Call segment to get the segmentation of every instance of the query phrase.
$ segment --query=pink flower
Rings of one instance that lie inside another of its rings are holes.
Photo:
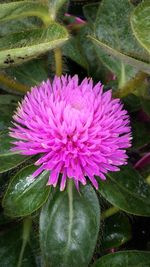
[[[94,87],[92,79],[85,78],[80,85],[77,75],[72,78],[67,76],[55,77],[52,84],[50,81],[44,82],[37,87],[32,88],[31,92],[28,92],[19,106],[13,118],[15,122],[13,122],[14,126],[9,135],[19,140],[13,142],[14,146],[13,151],[19,151],[24,155],[39,155],[39,158],[35,165],[40,166],[33,175],[35,177],[40,174],[43,170],[50,170],[50,176],[48,181],[48,185],[56,186],[59,179],[60,183],[60,190],[64,190],[67,179],[73,179],[78,189],[80,181],[84,186],[89,179],[97,190],[99,184],[94,176],[98,176],[103,180],[107,179],[105,175],[108,171],[119,171],[119,166],[127,163],[127,157],[125,149],[131,146],[130,141],[131,137],[130,135],[129,118],[119,99],[112,99],[112,94],[111,89],[103,94],[103,86],[98,82]]]

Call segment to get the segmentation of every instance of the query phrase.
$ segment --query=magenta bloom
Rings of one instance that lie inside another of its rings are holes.
[[[131,137],[130,135],[129,118],[119,99],[112,99],[112,94],[111,89],[103,94],[103,86],[98,82],[94,87],[91,79],[85,78],[80,85],[77,75],[72,78],[67,76],[55,77],[53,84],[50,81],[44,82],[38,87],[34,87],[24,98],[13,118],[15,122],[13,123],[15,127],[11,129],[10,135],[18,140],[13,142],[14,146],[13,151],[19,151],[24,155],[39,155],[39,160],[34,164],[39,166],[38,170],[33,174],[34,178],[44,170],[50,170],[50,176],[48,181],[48,185],[56,186],[59,179],[60,183],[60,190],[64,190],[67,179],[73,179],[78,189],[80,181],[84,186],[89,179],[97,190],[99,184],[94,176],[99,176],[102,180],[106,179],[105,174],[109,171],[119,171],[119,166],[127,163],[127,157],[125,149],[131,146],[130,141]]]

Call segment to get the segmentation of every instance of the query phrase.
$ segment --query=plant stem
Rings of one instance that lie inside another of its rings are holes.
[[[29,87],[18,82],[11,78],[7,76],[3,73],[0,73],[0,83],[7,87],[15,90],[22,93],[26,93],[29,89]]]
[[[149,184],[150,186],[150,174],[146,179],[147,184]]]
[[[57,76],[61,76],[62,74],[62,53],[60,48],[56,48],[54,51],[55,59],[56,73]]]
[[[123,62],[121,62],[121,76],[119,81],[119,85],[118,86],[120,90],[123,86],[124,86],[126,82],[125,71],[125,66]]]
[[[146,78],[148,78],[149,75],[147,73],[139,72],[138,72],[135,77],[127,82],[126,83],[121,89],[114,93],[114,97],[124,97],[131,93],[132,93],[136,90],[142,86]]]
[[[29,217],[28,217],[24,219],[23,224],[23,233],[22,237],[23,241],[22,240],[22,245],[20,253],[18,262],[17,267],[21,267],[22,266],[22,262],[25,249],[27,243],[29,238],[31,228],[32,222],[31,218]]]
[[[120,209],[116,207],[112,207],[108,209],[102,213],[102,218],[103,220],[115,214],[120,211]]]

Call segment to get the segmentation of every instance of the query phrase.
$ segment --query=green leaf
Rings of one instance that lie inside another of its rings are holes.
[[[141,101],[142,107],[145,113],[149,116],[150,116],[150,99],[142,98],[141,97]]]
[[[46,66],[44,66],[45,62],[45,61],[41,59],[38,59],[27,62],[19,66],[14,66],[12,69],[12,67],[5,70],[5,73],[10,77],[16,81],[22,84],[26,85],[30,87],[33,86],[38,85],[43,81],[48,79],[48,74],[46,71]]]
[[[55,19],[58,12],[65,4],[67,5],[69,1],[67,0],[48,0],[49,10],[49,12],[51,16],[52,20],[53,20]]]
[[[43,204],[47,199],[50,191],[50,187],[46,185],[49,176],[49,172],[47,171],[42,172],[38,177],[34,178],[32,176],[33,172],[38,168],[33,165],[30,165],[20,170],[13,178],[9,185],[5,195],[3,199],[3,205],[5,213],[11,217],[16,217],[25,216],[32,213],[41,207]]]
[[[53,49],[58,46],[63,44],[68,38],[68,34],[66,29],[62,26],[56,23],[52,23],[49,27],[41,29],[35,29],[17,33],[11,34],[8,35],[1,38],[0,39],[0,67],[7,67],[11,65],[18,64],[29,60],[42,54],[47,52],[52,49]]]
[[[110,172],[107,176],[107,180],[105,181],[100,181],[99,190],[100,194],[109,202],[120,209],[132,214],[142,216],[150,216],[150,187],[144,180],[142,176],[135,170],[131,167],[130,166],[126,166],[121,168],[122,169],[118,172]]]
[[[9,94],[2,95],[1,93],[0,98],[0,105],[8,105],[6,104],[10,105],[14,105],[12,106],[16,107],[17,103],[20,99],[20,97],[18,96],[13,95]]]
[[[98,60],[102,62],[109,70],[117,76],[119,83],[119,88],[120,88],[129,80],[136,74],[137,70],[131,66],[123,63],[122,60],[119,59],[114,57],[114,56],[107,53],[99,46],[98,45],[94,45]],[[92,32],[95,31],[97,14],[99,9],[100,4],[98,3],[94,3],[96,4],[90,4],[85,6],[84,8],[84,12],[85,16],[90,24],[92,29],[91,32],[89,29],[89,35],[92,35]]]
[[[86,60],[86,59],[83,54],[81,45],[80,40],[77,36],[76,37],[72,37],[68,42],[67,41],[63,48],[63,54],[68,57],[70,58],[78,64],[82,66],[83,68],[88,69],[88,64]]]
[[[100,3],[90,3],[92,4],[88,4],[84,6],[83,5],[83,10],[85,17],[92,27],[94,31],[95,26],[95,22],[97,15],[98,10],[100,5]]]
[[[133,94],[131,94],[127,95],[127,96],[123,98],[123,101],[125,108],[126,109],[130,112],[134,112],[139,110],[141,107],[141,105],[140,98]]]
[[[1,27],[0,28],[0,38],[4,36],[4,35],[11,34],[17,32],[19,32],[31,29],[39,27],[43,26],[42,25],[41,21],[37,18],[36,17],[32,18],[34,17],[29,17],[27,18],[14,20],[3,23]]]
[[[97,197],[93,189],[90,185],[82,187],[81,192],[78,192],[71,180],[66,191],[62,192],[58,190],[52,195],[48,202],[43,208],[40,217],[40,236],[42,252],[44,257],[46,267],[61,267],[59,266],[68,267],[75,267],[79,266],[82,267],[86,267],[90,261],[95,247],[99,231],[100,217],[99,205]]]
[[[11,229],[8,229],[2,232],[0,236],[1,236],[0,241],[0,261],[1,267],[17,267],[19,256],[22,244],[22,229],[21,225],[17,225]],[[35,261],[31,252],[31,250],[28,245],[25,250],[21,267],[34,267],[36,266]]]
[[[16,96],[11,95],[7,95],[8,94],[4,95],[0,95],[0,131],[7,129],[8,126],[10,126],[11,122],[12,115],[15,108],[16,108],[17,100],[18,102],[20,98]]]
[[[87,65],[88,75],[92,77],[95,81],[99,81],[100,80],[105,81],[105,77],[108,76],[108,72],[106,68],[104,67],[103,63],[99,60],[98,59],[94,46],[90,39],[88,38],[87,37],[89,33],[90,31],[91,33],[91,28],[86,25],[83,27],[82,27],[76,39],[78,38],[78,42],[80,45],[80,50],[87,63]],[[72,58],[73,60],[73,57]]]
[[[150,52],[150,1],[145,0],[147,1],[142,1],[134,10],[131,17],[131,24],[133,32],[135,35],[135,36],[142,46],[149,52]]]
[[[0,23],[1,23],[16,19],[21,18],[33,16],[37,16],[37,17],[41,18],[45,25],[47,25],[52,22],[51,21],[49,14],[48,8],[47,6],[36,1],[20,1],[16,2],[12,2],[0,5]]]
[[[150,144],[150,134],[149,136],[150,130],[150,123],[147,122],[145,123],[141,121],[135,117],[136,118],[131,118],[132,133],[133,137],[133,148],[135,149],[140,148],[148,144],[149,142]]]
[[[133,11],[133,7],[128,0],[119,0],[121,1],[116,0],[112,1],[113,0],[103,0],[99,7],[96,18],[95,25],[95,36],[91,35],[90,37],[96,47],[101,47],[107,53],[119,59],[127,64],[132,65],[138,69],[141,69],[146,72],[150,73],[149,59],[149,55],[145,51],[138,43],[134,37],[131,30],[129,20],[132,9]]]
[[[8,134],[1,133],[0,136],[0,169],[0,173],[2,173],[12,169],[16,167],[28,159],[29,159],[29,157],[20,155],[16,152],[14,152],[10,151],[11,146],[11,142],[15,140],[7,135]]]
[[[104,228],[101,243],[101,248],[106,250],[107,249],[115,248],[119,247],[131,239],[131,226],[129,222],[129,219],[124,214],[118,213],[120,214],[116,214],[104,220]]]
[[[96,263],[91,266],[93,267],[131,267],[149,267],[150,265],[150,254],[149,252],[141,251],[123,251],[121,252],[120,252],[109,254],[100,258]]]
[[[127,81],[134,77],[137,72],[137,70],[130,65],[126,64],[121,60],[120,60],[112,55],[105,52],[104,51],[101,47],[97,46],[95,46],[95,50],[99,60],[113,73],[116,75],[119,82],[118,87],[121,88],[125,85]]]

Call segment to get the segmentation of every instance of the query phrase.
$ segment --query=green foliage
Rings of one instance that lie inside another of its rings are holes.
[[[92,267],[106,267],[104,266],[118,267],[122,266],[123,267],[129,267],[133,266],[144,267],[149,267],[150,263],[150,254],[149,252],[137,251],[122,251],[124,252],[119,252],[111,254],[109,254],[103,257],[95,263]]]
[[[150,73],[149,59],[149,55],[144,51],[136,41],[132,33],[129,21],[130,17],[133,7],[128,0],[115,1],[109,0],[103,0],[98,9],[96,16],[96,20],[94,26],[94,35],[89,36],[95,45],[97,47],[101,47],[109,56],[109,54],[119,59],[124,63],[124,62],[138,69],[143,70]]]
[[[13,112],[17,105],[17,101],[19,100],[19,97],[11,95],[7,95],[7,97],[6,99],[6,95],[0,95],[0,115],[1,113],[0,120],[0,131],[4,130],[8,130],[7,129],[10,125],[11,124],[11,120]]]
[[[4,196],[3,201],[3,207],[6,214],[11,217],[17,217],[26,216],[32,213],[41,207],[43,204],[47,199],[50,191],[50,187],[46,187],[46,184],[49,176],[49,172],[45,171],[37,177],[35,178],[32,177],[33,172],[38,168],[34,167],[36,166],[30,165],[19,171],[12,179]]]
[[[10,150],[11,146],[11,142],[14,140],[6,134],[0,133],[0,145],[1,143],[0,150],[0,173],[2,173],[12,169],[16,167],[28,159],[28,157],[24,156],[20,156],[17,152],[13,152]]]
[[[40,217],[40,236],[42,252],[46,266],[49,267],[61,267],[59,266],[65,267],[70,266],[74,267],[78,266],[82,267],[86,267],[90,261],[95,247],[99,231],[100,217],[99,205],[97,197],[93,189],[90,185],[82,187],[80,194],[76,189],[74,184],[70,180],[67,191],[61,192],[58,190],[52,195],[47,203],[43,208]]]
[[[147,0],[143,1],[135,8],[131,17],[131,23],[133,31],[135,35],[135,36],[142,46],[149,52],[150,52],[150,36],[149,32],[150,26],[150,1],[145,1]]]
[[[41,3],[39,3],[36,1],[17,1],[19,2],[15,2],[3,4],[1,5],[0,14],[0,23],[1,23],[16,19],[21,18],[33,16],[36,16],[42,19],[42,21],[46,24],[49,22],[51,22],[47,6]]]
[[[139,121],[135,116],[134,119],[133,117],[131,121],[132,123],[133,139],[133,147],[137,149],[137,148],[141,148],[142,147],[150,142],[150,137],[148,133],[150,132],[150,124],[147,122],[143,123],[145,122]],[[144,106],[144,111],[147,108],[145,104]]]
[[[0,210],[0,267],[80,267],[128,267],[132,266],[145,267],[150,267],[150,253],[145,251],[128,251],[130,238],[136,249],[136,241],[132,232],[132,223],[138,214],[138,221],[141,216],[150,217],[150,187],[149,183],[150,171],[148,159],[150,142],[150,82],[149,78],[150,70],[150,37],[149,33],[150,23],[150,1],[108,0],[103,0],[92,3],[88,1],[77,1],[59,0],[44,0],[28,1],[1,1],[0,6],[0,157],[0,199],[2,203]],[[112,88],[114,97],[120,97],[130,116],[133,140],[132,146],[127,152],[129,156],[129,164],[121,168],[120,172],[108,172],[106,182],[97,177],[99,183],[98,196],[90,184],[81,187],[79,193],[70,179],[63,192],[46,185],[51,171],[44,171],[33,180],[32,174],[38,168],[31,164],[37,160],[33,157],[23,156],[11,150],[13,140],[8,133],[13,113],[22,97],[32,86],[36,86],[42,81],[53,77],[55,73],[67,73],[73,75],[78,74],[80,79],[86,76],[92,77],[94,83],[101,80],[104,84],[104,90]],[[69,12],[73,15],[72,5],[77,4],[79,10],[80,2],[83,2],[83,11],[86,21],[83,23],[74,17],[67,20],[65,14]],[[140,172],[134,169],[134,164],[141,159],[146,159]],[[126,250],[109,254],[109,250],[114,248]],[[100,226],[101,210],[103,210],[102,222]],[[107,210],[110,204],[115,206]],[[17,223],[18,217],[22,223]],[[146,242],[140,246],[146,247]],[[31,229],[31,221],[33,221],[33,225]]]
[[[115,248],[119,247],[131,239],[131,226],[128,217],[123,214],[119,213],[120,214],[116,214],[110,217],[105,220],[105,223],[102,236],[102,239],[100,243],[101,245],[101,249],[105,250],[108,249]]]
[[[126,81],[130,79],[135,75],[136,71],[132,66],[126,64],[121,60],[115,57],[114,58],[114,54],[106,53],[101,47],[94,44],[95,50],[97,57],[97,59],[105,65],[111,72],[115,74],[118,79],[119,83],[119,87],[122,87],[125,83]],[[89,36],[93,36],[93,30],[95,34],[96,29],[97,30],[101,31],[101,29],[99,29],[101,22],[97,21],[99,20],[99,16],[101,16],[102,22],[105,21],[108,16],[108,14],[104,11],[106,10],[99,11],[99,7],[100,9],[102,7],[97,4],[91,4],[84,7],[84,13],[91,26],[92,30],[89,30],[89,33],[87,37],[89,38]],[[105,29],[105,33],[110,39],[109,30],[106,26]],[[112,40],[115,39],[116,43],[120,43],[119,39],[115,38],[117,37],[112,37]],[[117,29],[117,25],[118,24],[114,25],[114,30],[117,34],[118,27]],[[94,17],[93,14],[97,14]],[[117,47],[117,44],[115,44],[115,47]],[[102,14],[100,13],[98,12],[102,12]]]
[[[46,80],[48,76],[48,74],[46,68],[47,67],[44,60],[42,59],[35,59],[37,60],[32,60],[21,65],[12,67],[5,70],[5,74],[9,76],[11,78],[15,77],[15,80],[27,86],[33,86],[37,85],[44,80]]]
[[[22,229],[21,224],[19,224],[10,229],[8,229],[1,233],[0,244],[0,263],[2,267],[9,267],[7,266],[15,267],[17,266],[21,249],[22,243]],[[36,267],[35,260],[33,256],[30,248],[29,245],[27,245],[25,250],[22,262],[22,267]]]
[[[132,167],[128,166],[124,166],[126,167],[122,167],[120,172],[111,172],[107,175],[107,179],[105,182],[101,181],[99,181],[99,190],[100,194],[112,204],[120,209],[132,214],[143,216],[150,216],[150,204],[149,200],[150,192],[150,187],[144,180],[142,176],[135,170]]]
[[[64,27],[63,27],[56,23],[52,23],[50,26],[44,29],[35,29],[17,33],[12,34],[5,36],[0,39],[0,66],[3,67],[7,67],[14,64],[18,64],[21,63],[38,56],[62,44],[68,39],[68,35],[67,32]]]
[[[59,9],[63,9],[65,4],[67,5],[68,1],[69,0],[47,0],[49,9],[49,13],[50,13],[52,19],[55,19],[57,14],[59,13],[57,12],[61,10]]]

